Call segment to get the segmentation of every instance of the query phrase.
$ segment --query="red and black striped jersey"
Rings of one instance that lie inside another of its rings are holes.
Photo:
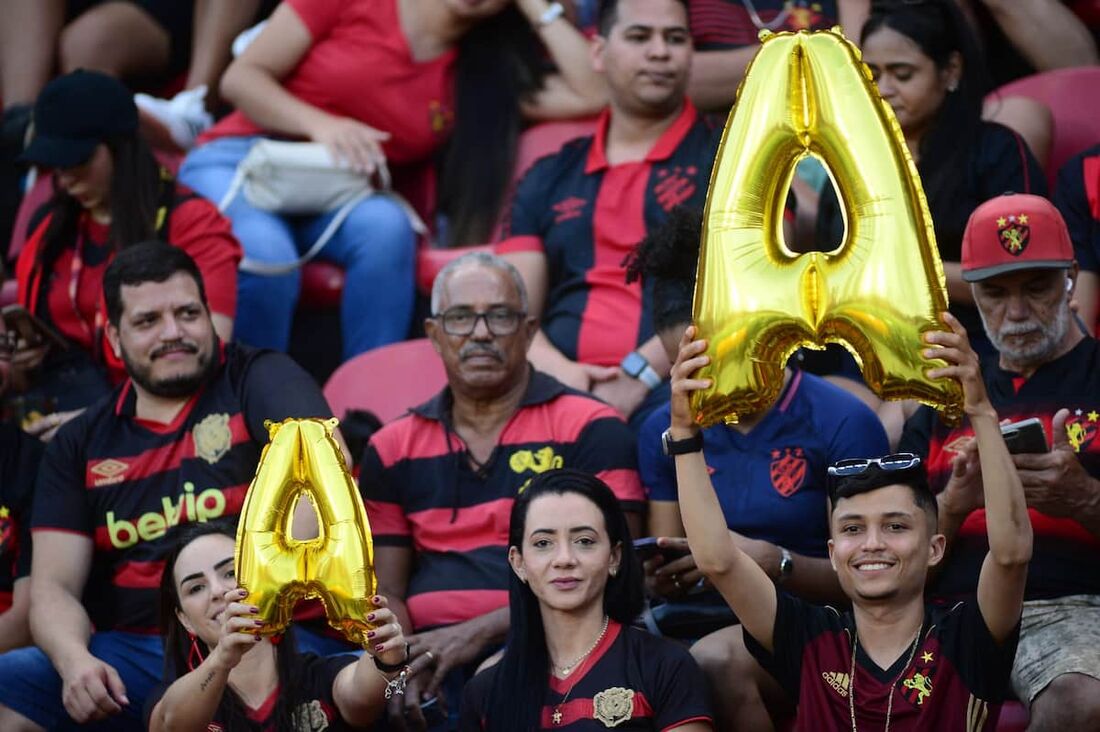
[[[754,23],[753,13],[774,32],[827,29],[838,23],[837,0],[754,0],[752,13],[744,3],[737,0],[689,0],[688,4],[691,33],[695,49],[701,51],[726,50],[758,45],[760,28]]]
[[[44,445],[11,423],[0,423],[0,615],[11,607],[14,584],[16,580],[29,574],[31,557],[30,524],[33,487]]]
[[[212,380],[195,394],[170,424],[154,423],[135,417],[136,395],[129,380],[60,430],[46,449],[35,490],[32,531],[64,531],[85,535],[94,540],[92,570],[85,585],[84,604],[96,629],[156,632],[159,585],[165,532],[177,524],[239,514],[263,446],[269,441],[263,421],[295,417],[332,416],[329,408],[314,380],[286,355],[230,344],[221,350],[221,365]]]
[[[578,732],[605,730],[610,727],[620,730],[652,731],[673,729],[693,722],[711,723],[712,717],[706,694],[706,683],[701,670],[683,645],[610,620],[606,634],[585,661],[564,680],[551,676],[539,729]],[[477,732],[484,729],[484,721],[491,712],[487,707],[496,668],[489,668],[477,675],[465,688],[459,729],[463,732]]]
[[[852,659],[855,622],[852,613],[807,603],[779,590],[773,638],[774,651],[769,653],[746,631],[746,647],[798,704],[795,732],[852,729],[852,706],[858,729],[883,729],[889,711],[889,728],[896,731],[957,730],[964,732],[992,732],[996,726],[1000,707],[1010,690],[1010,678],[1020,626],[1003,643],[997,643],[989,632],[976,602],[961,602],[950,608],[927,605],[919,639],[915,639],[889,668],[882,669],[858,646],[854,668]]]
[[[1084,469],[1094,478],[1100,477],[1100,341],[1087,337],[1068,353],[1040,367],[1029,379],[1000,368],[995,358],[983,362],[982,369],[987,392],[1000,418],[1015,421],[1036,417],[1042,420],[1048,438],[1052,433],[1052,417],[1061,407],[1071,412],[1066,424],[1066,435]],[[1034,534],[1033,552],[1028,572],[1026,600],[1081,594],[1100,594],[1100,541],[1072,517],[1053,517],[1028,509]],[[945,426],[927,406],[908,420],[898,449],[925,456],[931,488],[937,493],[945,488],[951,473],[951,462],[959,449],[973,438],[973,431],[967,419],[955,429]],[[960,527],[948,557],[932,588],[935,595],[950,598],[966,597],[975,593],[980,569],[988,550],[984,508],[973,512]]]
[[[683,110],[657,141],[644,160],[612,165],[606,159],[605,149],[610,113],[606,110],[599,121],[596,135],[568,142],[558,153],[537,161],[518,186],[507,228],[507,238],[496,246],[499,253],[533,251],[546,253],[550,285],[541,319],[543,331],[558,350],[571,360],[604,365],[618,365],[625,355],[652,336],[651,310],[652,284],[626,283],[623,261],[649,232],[661,224],[676,205],[702,209],[721,131],[702,120],[686,99]]]
[[[409,579],[406,602],[415,630],[460,623],[507,605],[509,568],[507,561],[508,534],[511,506],[517,494],[536,474],[562,467],[587,471],[606,481],[628,511],[643,511],[645,498],[637,472],[635,438],[613,407],[565,386],[546,374],[533,370],[518,410],[508,421],[489,460],[478,471],[471,467],[465,444],[450,425],[451,397],[449,389],[372,435],[361,464],[360,485],[376,545],[413,547],[416,554],[415,569]]]

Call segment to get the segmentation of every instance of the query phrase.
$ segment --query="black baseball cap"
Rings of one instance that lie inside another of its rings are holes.
[[[38,96],[33,111],[33,137],[30,144],[20,157],[21,162],[53,168],[67,168],[82,164],[90,158],[98,144],[111,137],[136,133],[138,128],[138,111],[131,92],[118,80],[101,72],[78,70],[50,81]]]

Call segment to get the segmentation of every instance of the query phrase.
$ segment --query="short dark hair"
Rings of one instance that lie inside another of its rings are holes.
[[[149,240],[122,249],[108,266],[103,276],[103,287],[108,319],[111,324],[117,327],[121,318],[123,307],[121,296],[121,286],[135,286],[148,282],[163,283],[178,272],[185,272],[196,282],[202,304],[208,308],[203,279],[200,271],[194,260],[179,247],[161,241]]]
[[[652,317],[654,329],[659,332],[675,326],[682,326],[691,323],[696,274],[703,223],[703,211],[681,206],[673,209],[666,220],[648,234],[627,259],[627,283],[641,278],[645,286],[652,289]]]
[[[903,485],[910,488],[915,504],[928,515],[932,532],[936,533],[938,526],[938,510],[935,496],[931,490],[923,463],[901,470],[884,470],[876,464],[870,464],[865,471],[857,475],[838,477],[829,476],[828,489],[830,504],[830,514],[835,511],[839,500],[874,491],[888,486]]]
[[[607,36],[611,28],[617,20],[618,16],[617,12],[619,0],[600,0],[598,8],[597,21],[598,34],[603,37]],[[690,11],[688,0],[676,0],[683,5],[690,19]]]

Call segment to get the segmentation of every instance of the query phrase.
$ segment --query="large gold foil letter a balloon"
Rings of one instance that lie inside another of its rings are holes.
[[[923,359],[921,333],[942,328],[938,315],[947,308],[945,283],[930,216],[915,168],[892,110],[880,97],[855,47],[836,31],[768,34],[749,68],[723,137],[709,189],[693,314],[701,336],[708,339],[711,362],[699,376],[713,378],[713,386],[692,396],[698,422],[708,425],[767,410],[781,390],[783,364],[798,346],[842,342],[858,357],[867,384],[883,399],[914,398],[941,408],[950,420],[959,414],[962,394],[956,381],[927,379],[924,371],[941,362]],[[841,197],[847,228],[843,243],[834,252],[794,254],[782,241],[784,203],[797,162],[808,155],[819,157],[828,166]]]
[[[308,596],[322,599],[329,623],[353,642],[366,646],[370,626],[366,621],[376,587],[373,565],[371,533],[363,503],[333,435],[337,419],[290,419],[268,426],[271,442],[264,448],[255,477],[246,496],[238,528],[235,558],[238,583],[249,591],[248,601],[259,608],[259,615],[265,622],[264,634],[282,633],[290,622],[295,602]],[[302,496],[309,498],[318,517],[319,536],[308,540],[294,540],[291,527],[295,507]]]

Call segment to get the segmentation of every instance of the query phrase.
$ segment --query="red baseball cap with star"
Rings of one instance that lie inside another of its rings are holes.
[[[1046,198],[1028,194],[1006,194],[985,202],[972,213],[964,233],[961,258],[962,277],[965,281],[974,282],[1021,269],[1068,269],[1074,261],[1073,248],[1066,225],[1059,211]]]

